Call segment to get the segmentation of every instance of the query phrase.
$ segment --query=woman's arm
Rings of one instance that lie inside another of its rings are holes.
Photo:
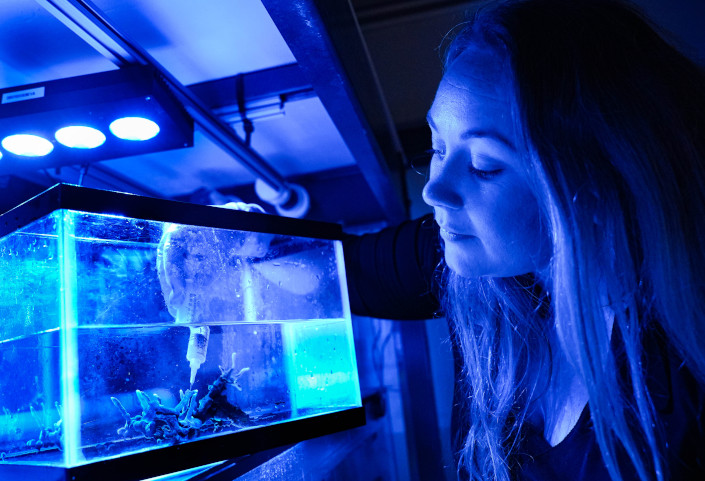
[[[411,320],[433,318],[439,307],[432,284],[433,273],[441,258],[441,252],[437,227],[430,214],[418,219],[401,223],[397,226],[386,228],[377,233],[359,236],[349,235],[343,240],[348,286],[352,312],[358,315],[388,319]]]

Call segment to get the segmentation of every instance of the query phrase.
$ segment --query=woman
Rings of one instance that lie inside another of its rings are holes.
[[[597,479],[630,480],[705,479],[705,250],[702,246],[705,215],[705,74],[662,39],[641,17],[622,4],[606,0],[529,0],[490,3],[462,28],[449,47],[444,75],[428,117],[433,137],[433,158],[423,199],[433,207],[443,243],[445,267],[441,284],[442,306],[454,325],[453,336],[462,359],[462,438],[459,448],[459,477],[477,480],[542,479]]]

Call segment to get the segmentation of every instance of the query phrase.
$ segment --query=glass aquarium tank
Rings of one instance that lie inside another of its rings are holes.
[[[0,479],[102,479],[141,479],[275,447],[364,424],[362,412],[339,225],[184,203],[59,184],[0,217]]]

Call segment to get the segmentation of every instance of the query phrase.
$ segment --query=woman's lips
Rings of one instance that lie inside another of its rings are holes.
[[[473,237],[472,235],[460,233],[447,228],[441,227],[440,230],[441,236],[444,240],[451,241],[458,241],[466,239]]]

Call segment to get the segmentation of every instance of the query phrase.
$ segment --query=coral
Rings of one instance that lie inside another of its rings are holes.
[[[43,416],[40,416],[31,404],[30,407],[30,413],[37,423],[40,429],[40,433],[37,440],[31,439],[25,444],[31,449],[36,449],[40,452],[42,448],[58,447],[60,451],[62,448],[61,438],[62,434],[62,427],[61,408],[60,404],[56,401],[55,406],[59,414],[59,420],[52,425],[50,420],[44,409],[43,403],[41,404]]]
[[[136,434],[149,439],[155,439],[159,442],[167,441],[175,443],[182,442],[207,433],[214,433],[226,428],[234,427],[239,428],[247,426],[251,420],[246,413],[226,399],[225,390],[228,385],[232,385],[241,390],[237,380],[250,368],[243,368],[233,376],[235,354],[232,355],[233,366],[226,370],[221,367],[221,374],[209,388],[205,396],[197,403],[198,390],[180,391],[180,402],[173,408],[165,406],[156,394],[149,395],[137,389],[136,394],[142,408],[142,414],[131,416],[117,398],[111,397],[112,402],[120,411],[126,424],[117,431],[119,435],[125,437]]]

